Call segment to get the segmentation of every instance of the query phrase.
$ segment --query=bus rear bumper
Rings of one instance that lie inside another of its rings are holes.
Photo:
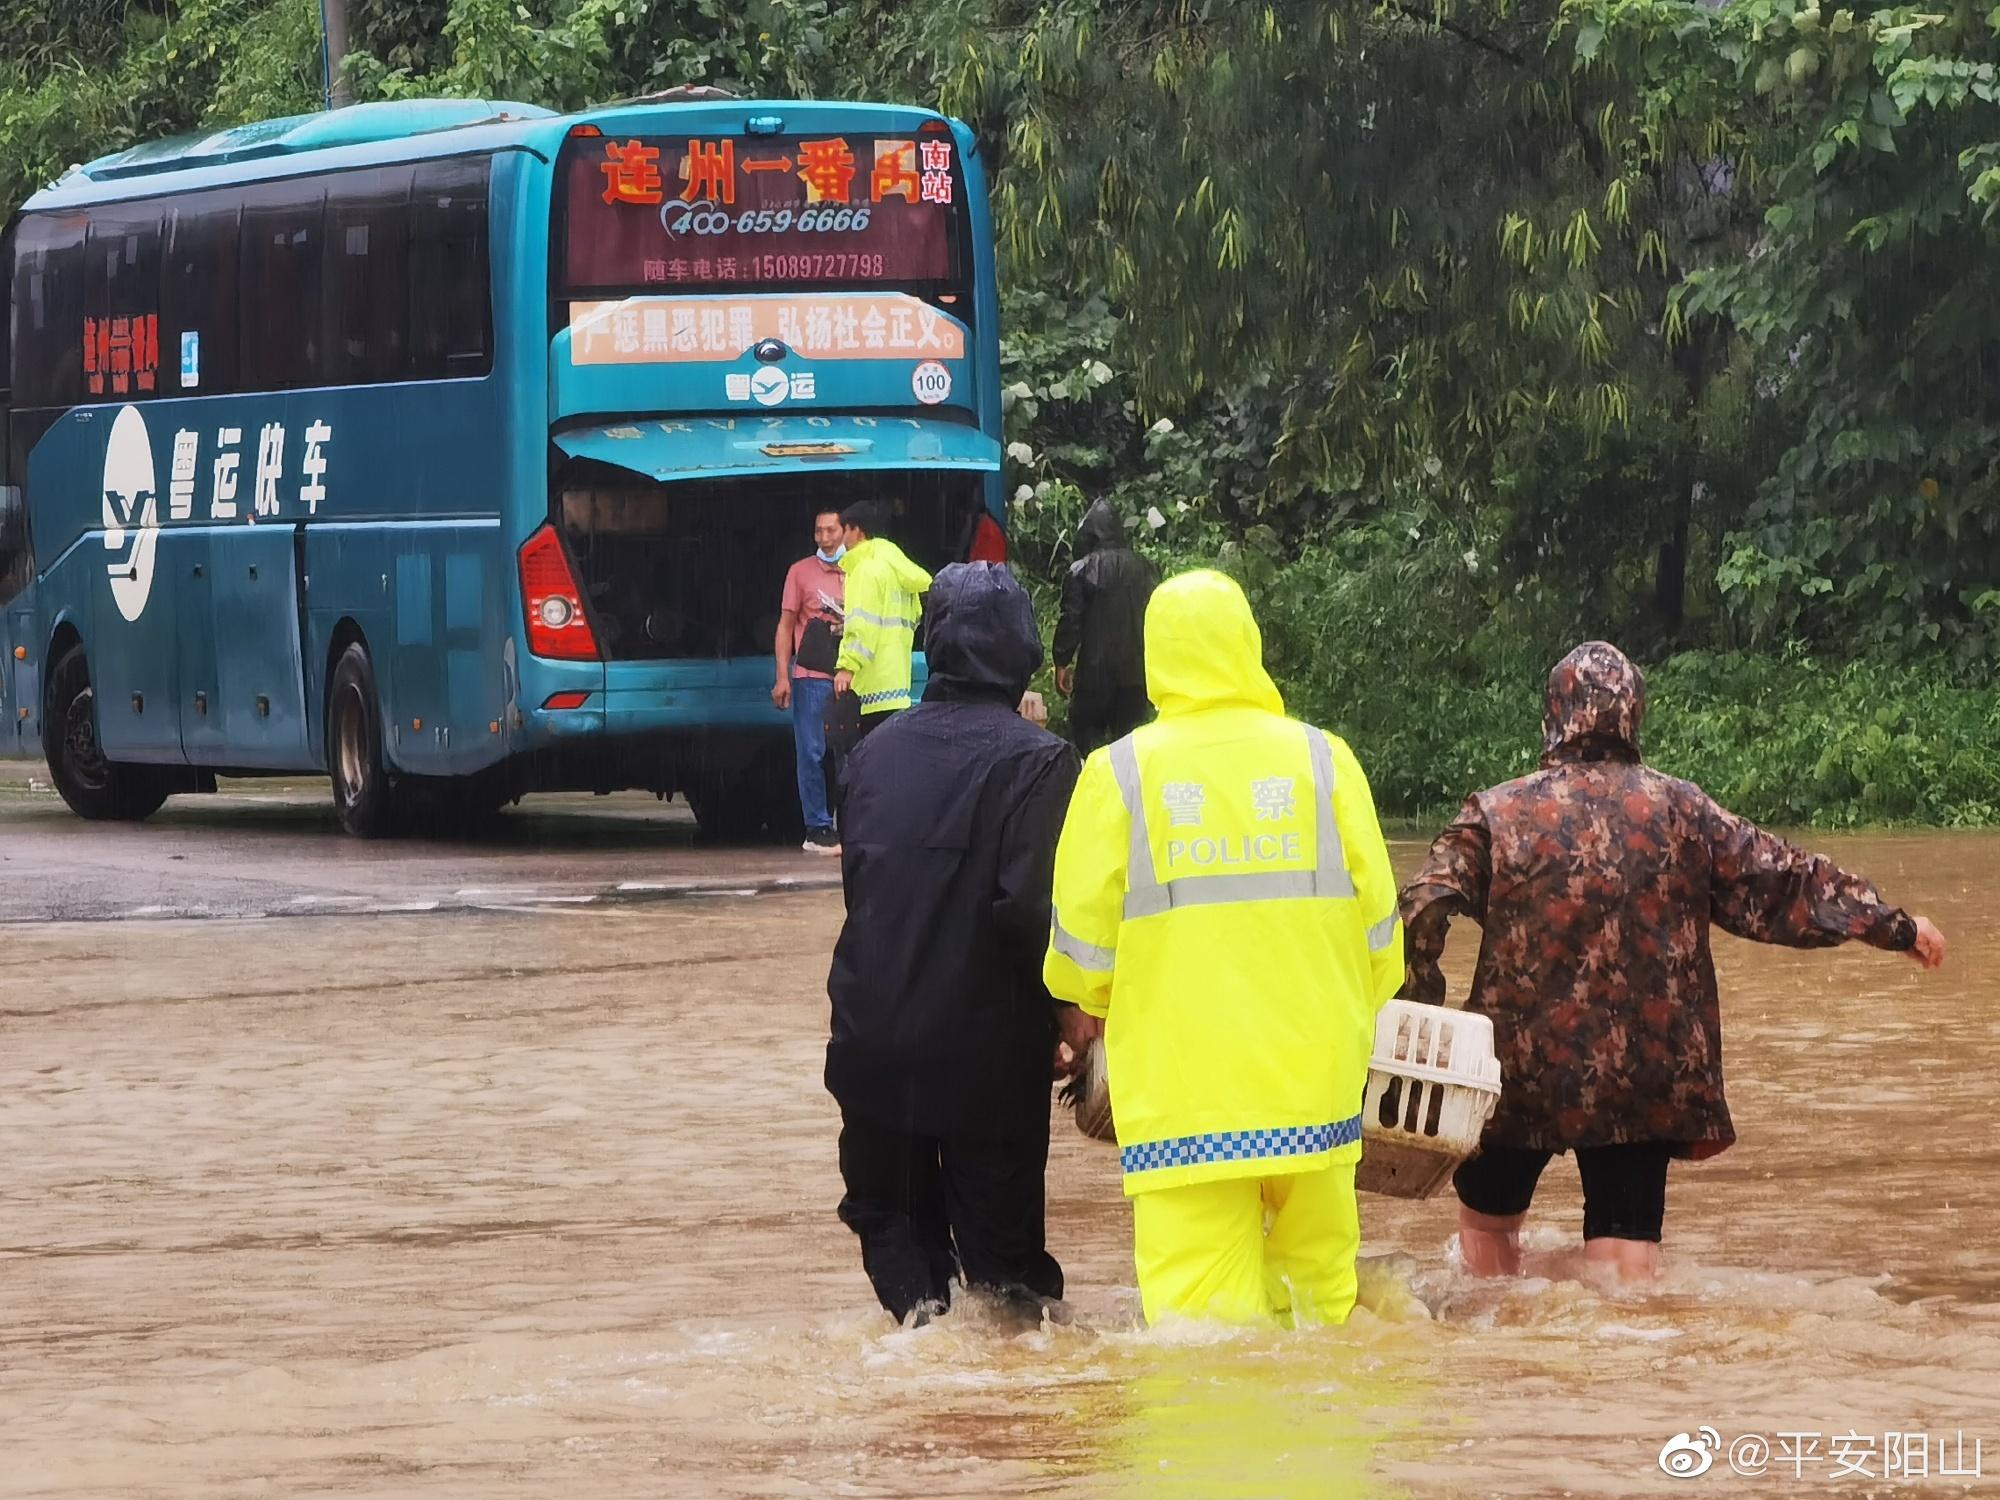
[[[772,702],[774,662],[767,656],[710,661],[616,662],[605,665],[601,680],[592,672],[591,686],[565,672],[567,680],[551,688],[537,682],[524,699],[515,746],[528,754],[561,748],[573,750],[592,740],[623,742],[627,746],[652,742],[666,749],[711,741],[736,744],[769,736],[790,738],[792,715]],[[926,676],[921,654],[913,661],[913,693],[920,696]],[[588,694],[574,706],[545,706],[562,692]]]

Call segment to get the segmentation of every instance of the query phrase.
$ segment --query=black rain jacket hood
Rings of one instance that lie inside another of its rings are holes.
[[[1031,599],[1004,564],[962,563],[947,566],[936,575],[928,597],[925,646],[929,675],[926,699],[988,699],[1016,705],[1044,659]]]
[[[1080,525],[1074,549],[1075,557],[1080,559],[1102,548],[1122,548],[1126,546],[1126,537],[1123,523],[1110,503],[1102,498],[1091,503]]]

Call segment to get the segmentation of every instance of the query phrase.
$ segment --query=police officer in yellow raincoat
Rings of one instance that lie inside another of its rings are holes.
[[[1145,615],[1146,687],[1160,718],[1088,758],[1063,827],[1054,874],[1054,926],[1044,974],[1050,993],[1101,1019],[1126,1192],[1133,1202],[1137,1278],[1147,1320],[1176,1315],[1230,1322],[1343,1323],[1354,1303],[1359,1232],[1354,1183],[1361,1133],[1360,1111],[1377,1010],[1404,979],[1396,884],[1363,770],[1342,740],[1284,716],[1281,697],[1262,664],[1261,636],[1240,588],[1224,575],[1203,570],[1170,579],[1155,593]]]
[[[887,512],[879,502],[863,499],[840,513],[846,542],[841,564],[845,576],[845,625],[835,673],[835,695],[858,695],[862,736],[911,704],[912,654],[924,596],[933,579],[882,532]]]

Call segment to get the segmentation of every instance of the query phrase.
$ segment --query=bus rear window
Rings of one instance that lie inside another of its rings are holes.
[[[826,286],[948,288],[966,281],[963,182],[956,141],[946,132],[891,138],[852,133],[806,137],[650,137],[642,139],[573,138],[565,149],[565,290],[601,293],[686,289]]]

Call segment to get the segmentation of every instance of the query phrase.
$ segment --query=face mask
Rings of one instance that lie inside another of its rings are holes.
[[[817,555],[821,561],[830,565],[838,563],[844,555],[846,549],[843,541],[831,554],[823,549],[818,551]]]

